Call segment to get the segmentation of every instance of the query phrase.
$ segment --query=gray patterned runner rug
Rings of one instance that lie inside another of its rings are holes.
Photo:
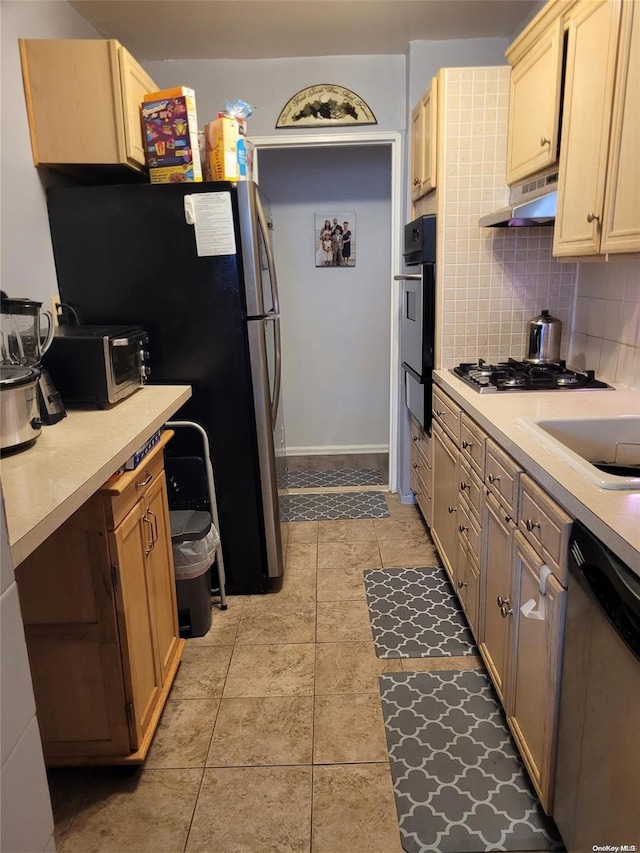
[[[371,491],[369,492],[354,492],[290,495],[283,495],[280,499],[280,508],[282,520],[287,521],[322,520],[368,518],[382,518],[390,515],[383,492]]]
[[[379,470],[363,468],[346,468],[341,470],[307,470],[287,471],[286,480],[286,487],[291,489],[298,488],[317,488],[374,485],[383,485],[383,480]]]
[[[489,851],[534,851],[563,850],[555,824],[546,817],[534,792],[510,734],[501,708],[494,697],[487,675],[480,671],[443,671],[389,674],[379,676],[382,705],[402,846],[407,853],[482,853]]]
[[[458,600],[450,584],[444,568],[422,567],[385,570],[365,570],[364,577],[369,613],[377,656],[383,658],[407,658],[472,655],[478,651]]]

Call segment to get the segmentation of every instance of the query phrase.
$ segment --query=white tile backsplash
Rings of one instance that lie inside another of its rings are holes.
[[[640,261],[614,257],[606,263],[583,263],[578,265],[575,306],[573,323],[569,330],[568,362],[572,367],[583,370],[588,369],[594,370],[599,378],[640,389]]]

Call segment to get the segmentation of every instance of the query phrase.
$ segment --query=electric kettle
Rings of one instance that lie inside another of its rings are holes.
[[[528,328],[528,353],[523,360],[528,363],[537,364],[560,363],[560,351],[562,324],[561,320],[552,316],[545,308],[540,315],[529,321]]]

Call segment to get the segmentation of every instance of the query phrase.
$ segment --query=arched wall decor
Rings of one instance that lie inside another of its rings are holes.
[[[345,87],[333,84],[319,84],[305,88],[295,94],[283,108],[276,123],[276,129],[287,128],[377,124],[377,119],[365,101],[357,94]]]

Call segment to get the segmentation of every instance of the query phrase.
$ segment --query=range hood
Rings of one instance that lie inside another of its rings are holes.
[[[479,223],[480,227],[513,227],[553,225],[556,213],[558,174],[554,172],[511,188],[509,206],[480,218]]]

